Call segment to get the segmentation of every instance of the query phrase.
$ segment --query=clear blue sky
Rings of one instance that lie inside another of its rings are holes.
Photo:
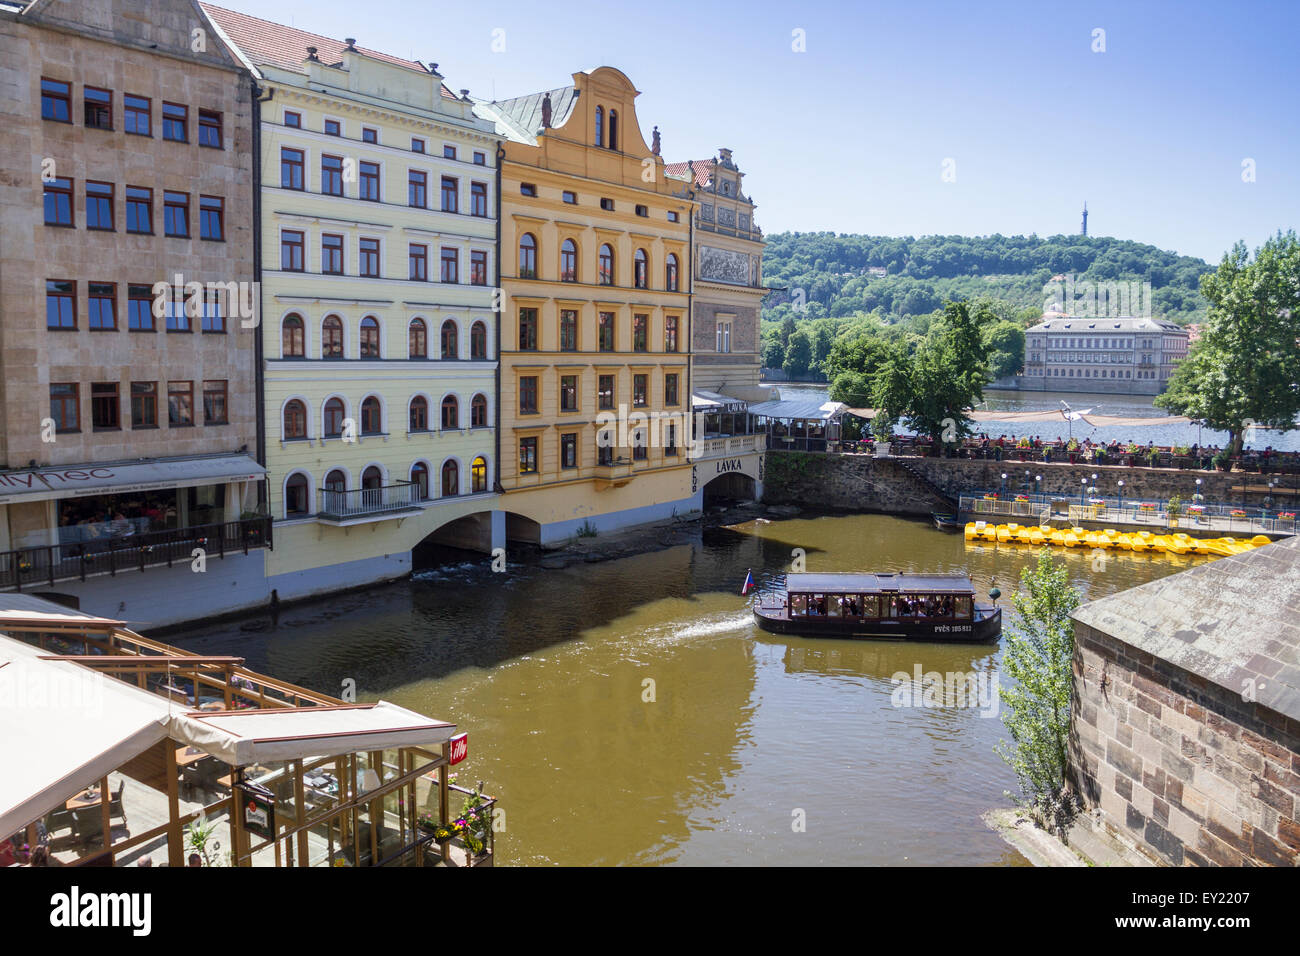
[[[222,5],[375,49],[436,63],[450,87],[500,99],[566,84],[573,72],[606,64],[621,68],[639,88],[638,116],[648,142],[651,126],[660,125],[666,159],[707,158],[721,145],[734,149],[766,232],[827,230],[889,235],[1075,233],[1084,201],[1089,202],[1089,233],[1136,240],[1216,262],[1237,238],[1254,248],[1275,231],[1300,227],[1300,110],[1294,46],[1300,33],[1300,2],[1271,2],[982,3],[717,2],[496,2],[225,0]],[[794,29],[806,31],[806,53],[792,51]],[[1242,161],[1254,159],[1256,182],[1242,182]],[[954,159],[956,182],[942,181],[943,161]],[[1096,28],[1105,30],[1105,52],[1092,52]],[[505,52],[491,51],[496,29],[504,30]]]

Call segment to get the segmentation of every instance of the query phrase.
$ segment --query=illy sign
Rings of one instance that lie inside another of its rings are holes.
[[[449,765],[454,765],[462,761],[466,758],[468,751],[468,733],[463,733],[452,737],[449,741]]]

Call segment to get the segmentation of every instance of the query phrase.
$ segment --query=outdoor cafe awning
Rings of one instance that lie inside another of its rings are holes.
[[[228,763],[237,766],[414,746],[437,749],[455,734],[455,724],[435,720],[386,701],[376,703],[325,707],[267,709],[212,713],[188,713],[174,723],[171,735]]]
[[[0,472],[0,504],[96,495],[191,487],[223,482],[262,480],[267,470],[246,455],[221,455],[173,459],[158,459],[134,463],[99,465],[63,466],[4,472]]]
[[[168,735],[168,701],[157,695],[71,662],[40,659],[50,652],[0,634],[0,738],[4,767],[0,774],[0,834],[7,835],[32,822],[74,794],[109,774]]]
[[[749,403],[742,399],[706,390],[697,390],[692,393],[692,404],[693,410],[708,413],[719,413],[744,412],[749,407]]]
[[[836,418],[848,408],[843,403],[830,401],[822,402],[815,398],[777,400],[749,406],[750,413],[756,416],[772,419],[789,420],[807,420],[826,421]]]

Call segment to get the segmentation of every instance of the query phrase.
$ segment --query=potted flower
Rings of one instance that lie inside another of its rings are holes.
[[[1178,526],[1178,519],[1182,512],[1182,500],[1180,496],[1174,495],[1168,501],[1166,510],[1168,517],[1169,527],[1173,528]]]
[[[1226,449],[1216,454],[1213,459],[1213,463],[1217,469],[1222,472],[1227,472],[1231,470],[1232,464],[1231,458]]]
[[[1233,509],[1230,513],[1231,517],[1246,517],[1246,511],[1239,509]]]

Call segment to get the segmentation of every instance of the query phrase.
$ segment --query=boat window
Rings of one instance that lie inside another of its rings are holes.
[[[807,596],[803,594],[795,594],[790,596],[790,614],[792,617],[797,616],[805,616],[807,612]]]
[[[828,597],[827,606],[828,615],[832,617],[841,617],[844,613],[844,605],[846,598],[842,595],[832,595]]]
[[[957,618],[968,619],[971,617],[971,608],[972,600],[970,596],[962,595],[953,598],[954,608],[953,616]]]
[[[827,600],[825,594],[813,594],[808,596],[808,614],[811,616],[826,616],[827,610]]]
[[[860,595],[858,600],[859,616],[868,619],[874,619],[880,617],[880,595],[867,594],[865,595]]]

